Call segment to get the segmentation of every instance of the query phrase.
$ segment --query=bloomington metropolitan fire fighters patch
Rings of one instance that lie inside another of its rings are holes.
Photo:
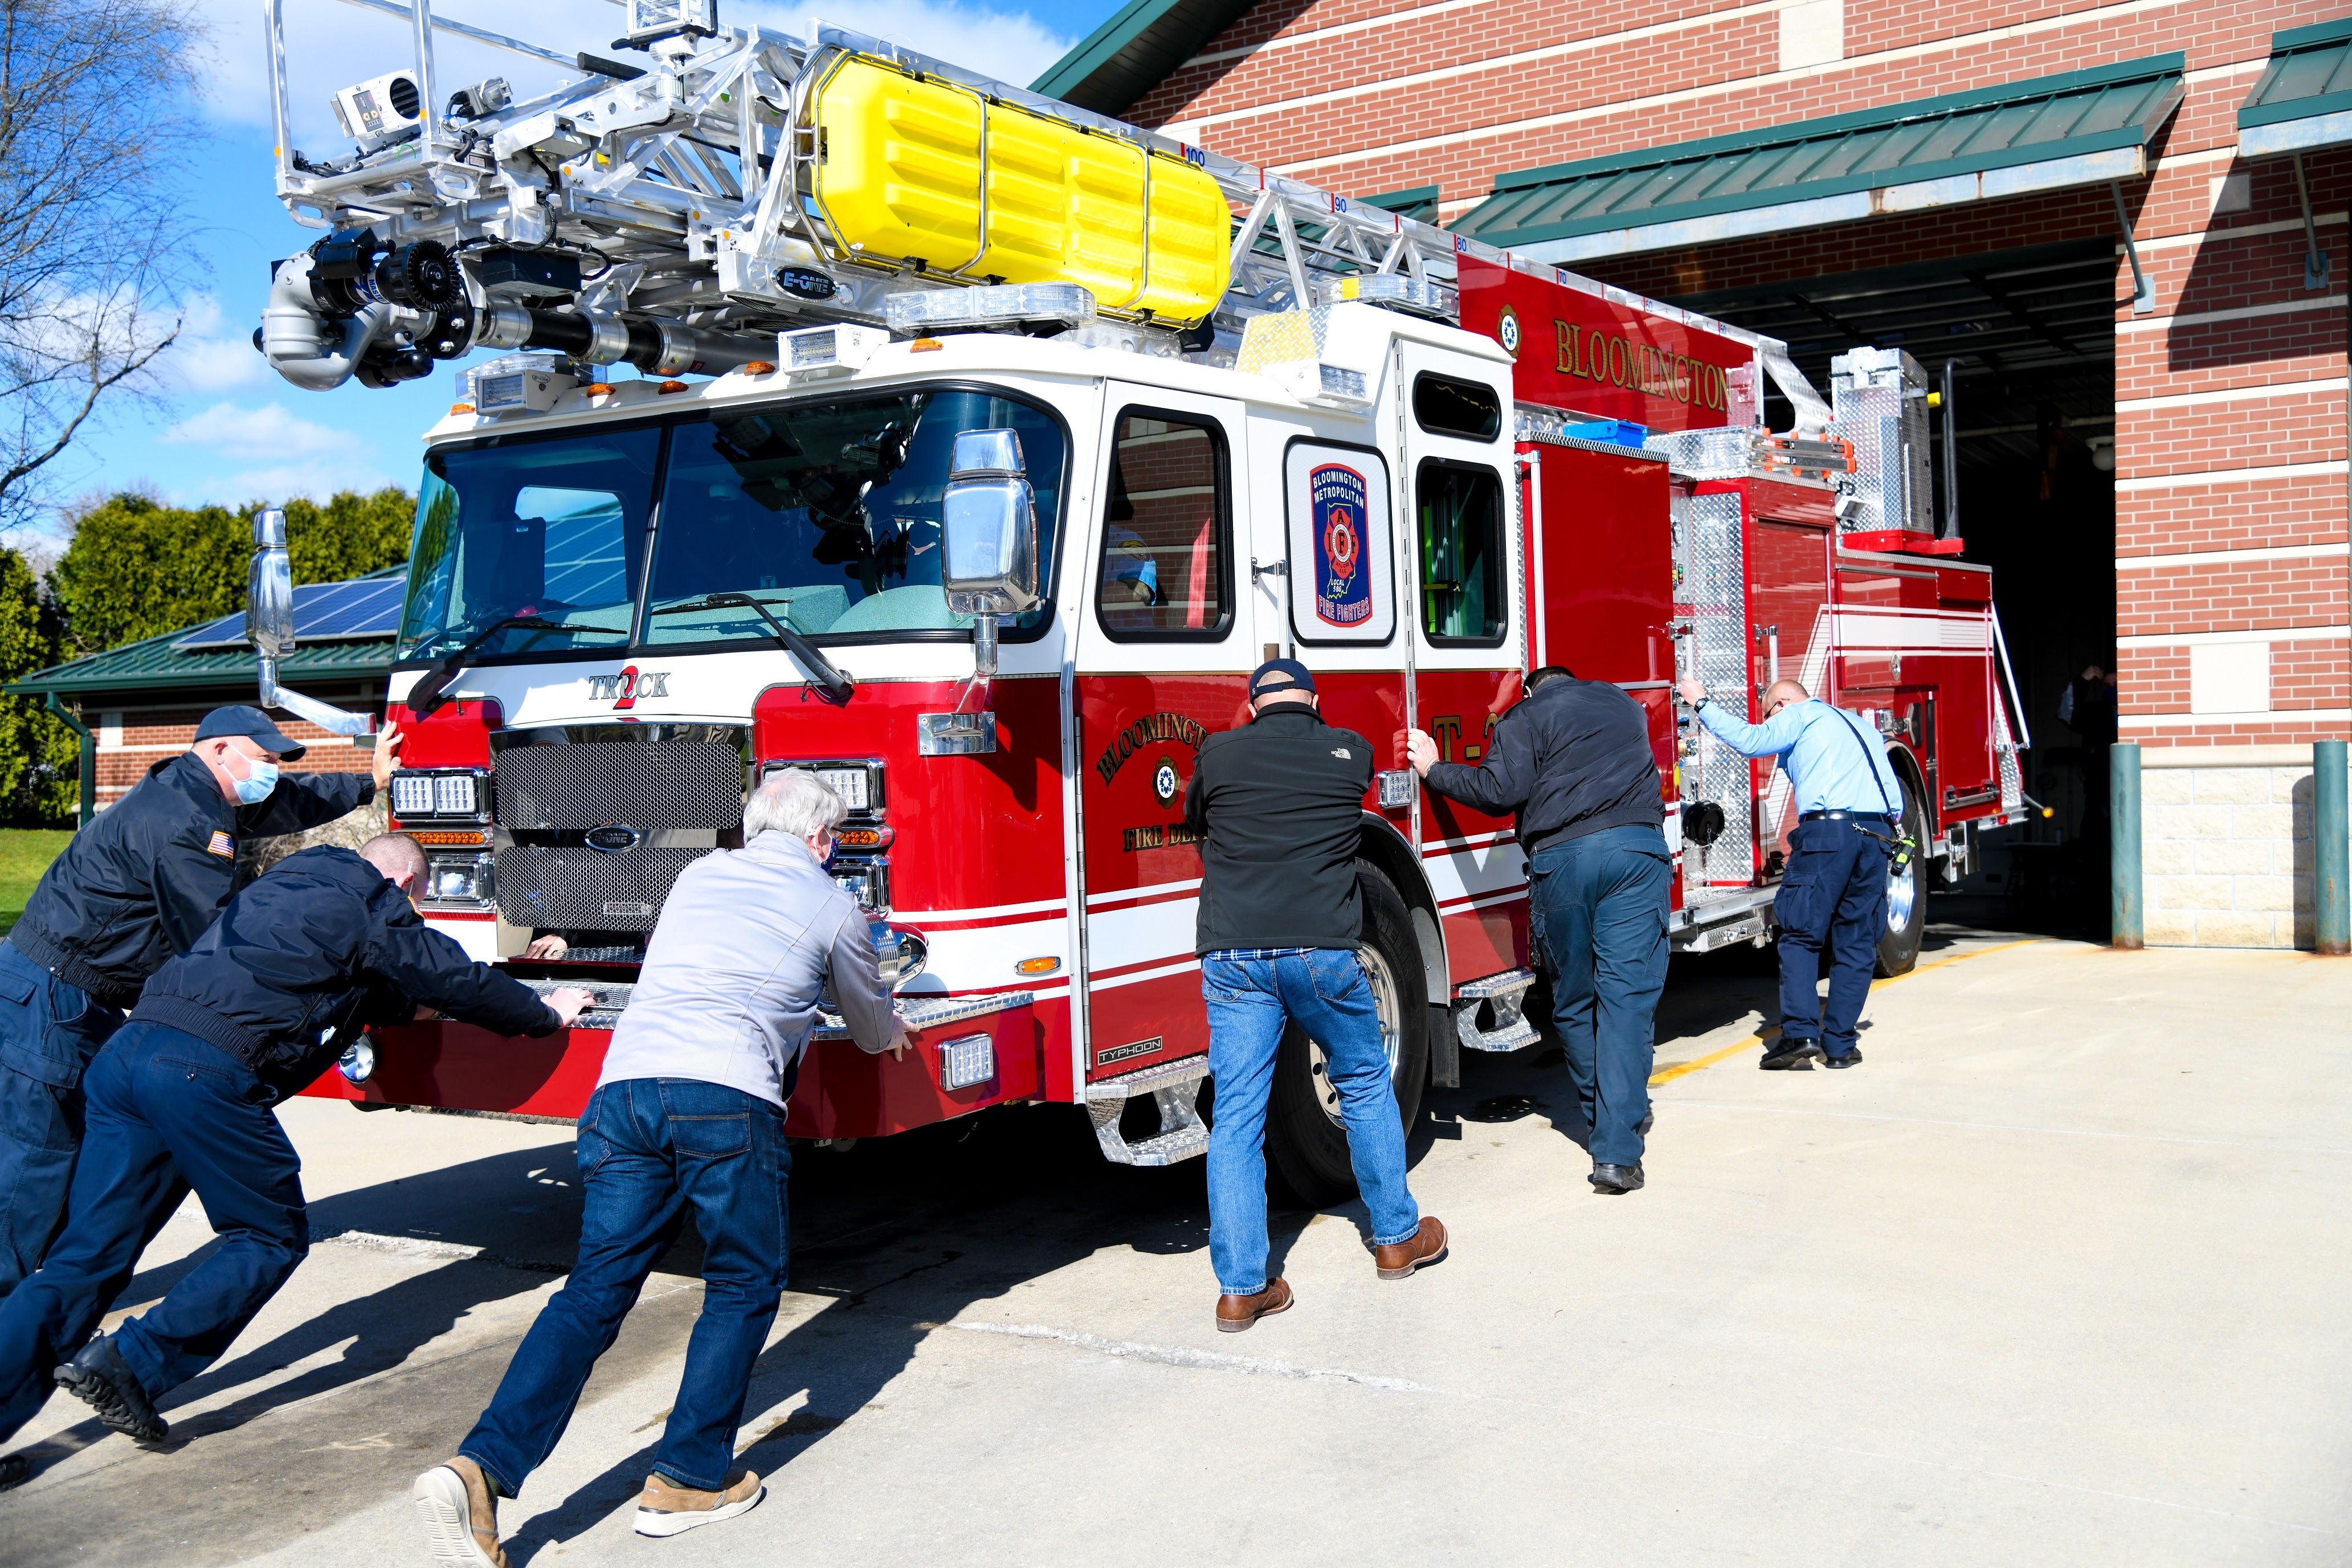
[[[1315,611],[1318,620],[1334,626],[1352,627],[1368,620],[1372,611],[1370,577],[1366,570],[1363,523],[1369,494],[1366,478],[1354,468],[1337,463],[1318,466],[1308,475],[1316,555]]]
[[[236,853],[234,841],[227,833],[216,830],[212,833],[207,847],[208,852],[224,858],[234,858]]]

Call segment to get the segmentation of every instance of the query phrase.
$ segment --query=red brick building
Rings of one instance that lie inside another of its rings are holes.
[[[2165,831],[2273,836],[2260,853],[2151,846],[2150,875],[2203,876],[2149,939],[2284,942],[2299,928],[2291,883],[2307,878],[2308,742],[2352,726],[2352,593],[2347,593],[2347,203],[2352,200],[2352,22],[2306,3],[1788,0],[1713,5],[1638,0],[1537,6],[1523,0],[1136,0],[1038,81],[1039,89],[1328,188],[1439,221],[1495,245],[1781,336],[1819,386],[1832,355],[1861,342],[1904,348],[1956,384],[1959,522],[1972,559],[1991,563],[2034,733],[2032,783],[2074,821],[2098,754],[2055,715],[2061,693],[2085,664],[2120,669],[2120,738],[2143,742],[2149,759],[2237,772],[2304,764],[2221,816],[2166,818]],[[2149,788],[2155,813],[2202,799],[2187,773]]]

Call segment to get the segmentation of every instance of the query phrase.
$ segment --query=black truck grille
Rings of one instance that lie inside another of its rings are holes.
[[[639,848],[611,855],[583,847],[516,845],[499,851],[495,861],[497,898],[502,918],[514,925],[552,930],[650,931],[677,878],[687,865],[710,852],[704,848]]]
[[[740,827],[744,773],[740,752],[735,744],[667,741],[628,742],[582,741],[507,747],[499,752],[494,778],[496,819],[503,833],[526,840],[501,847],[494,858],[496,897],[502,918],[511,924],[544,930],[649,932],[679,872],[709,848],[640,843],[610,851],[589,847],[578,836],[596,827],[626,826],[641,836],[672,830],[702,830],[713,838]]]
[[[548,745],[509,747],[499,752],[494,776],[497,821],[509,832],[578,831],[617,823],[644,831],[659,828],[733,828],[741,823],[744,770],[740,753],[732,745],[685,742],[578,742]]]

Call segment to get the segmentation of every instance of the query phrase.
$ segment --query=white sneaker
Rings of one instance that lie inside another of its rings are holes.
[[[657,1473],[648,1476],[635,1517],[635,1532],[649,1537],[672,1536],[706,1524],[734,1518],[753,1509],[764,1497],[766,1489],[756,1474],[745,1469],[729,1477],[722,1491],[702,1491],[680,1487]]]

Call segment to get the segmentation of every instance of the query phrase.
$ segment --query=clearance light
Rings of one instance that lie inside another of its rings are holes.
[[[468,403],[459,402],[452,405],[449,411],[450,415],[469,415],[477,412],[475,405]]]
[[[924,337],[913,340],[909,346],[909,352],[931,352],[940,350],[944,347],[943,342],[934,338]]]
[[[1058,972],[1063,964],[1060,956],[1040,956],[1029,958],[1017,962],[1014,967],[1016,973],[1024,976],[1035,976],[1051,974]]]
[[[422,845],[436,847],[481,847],[486,841],[486,835],[480,832],[427,831],[415,831],[409,835]]]
[[[986,1034],[974,1034],[939,1044],[940,1080],[943,1089],[955,1090],[990,1082],[998,1076],[992,1037]]]
[[[779,334],[779,356],[789,378],[795,383],[851,374],[862,367],[889,341],[887,332],[870,327],[845,323],[785,331]]]
[[[600,396],[610,396],[614,391],[613,384],[603,383],[589,384],[585,390],[587,394],[592,399]]]
[[[740,369],[743,374],[749,375],[763,375],[774,373],[777,367],[773,363],[757,360],[746,363]]]
[[[665,395],[688,391],[688,384],[677,380],[664,380],[656,388],[656,395]]]
[[[837,848],[880,848],[888,847],[894,841],[895,830],[887,826],[877,827],[842,828],[834,833],[834,840]]]

